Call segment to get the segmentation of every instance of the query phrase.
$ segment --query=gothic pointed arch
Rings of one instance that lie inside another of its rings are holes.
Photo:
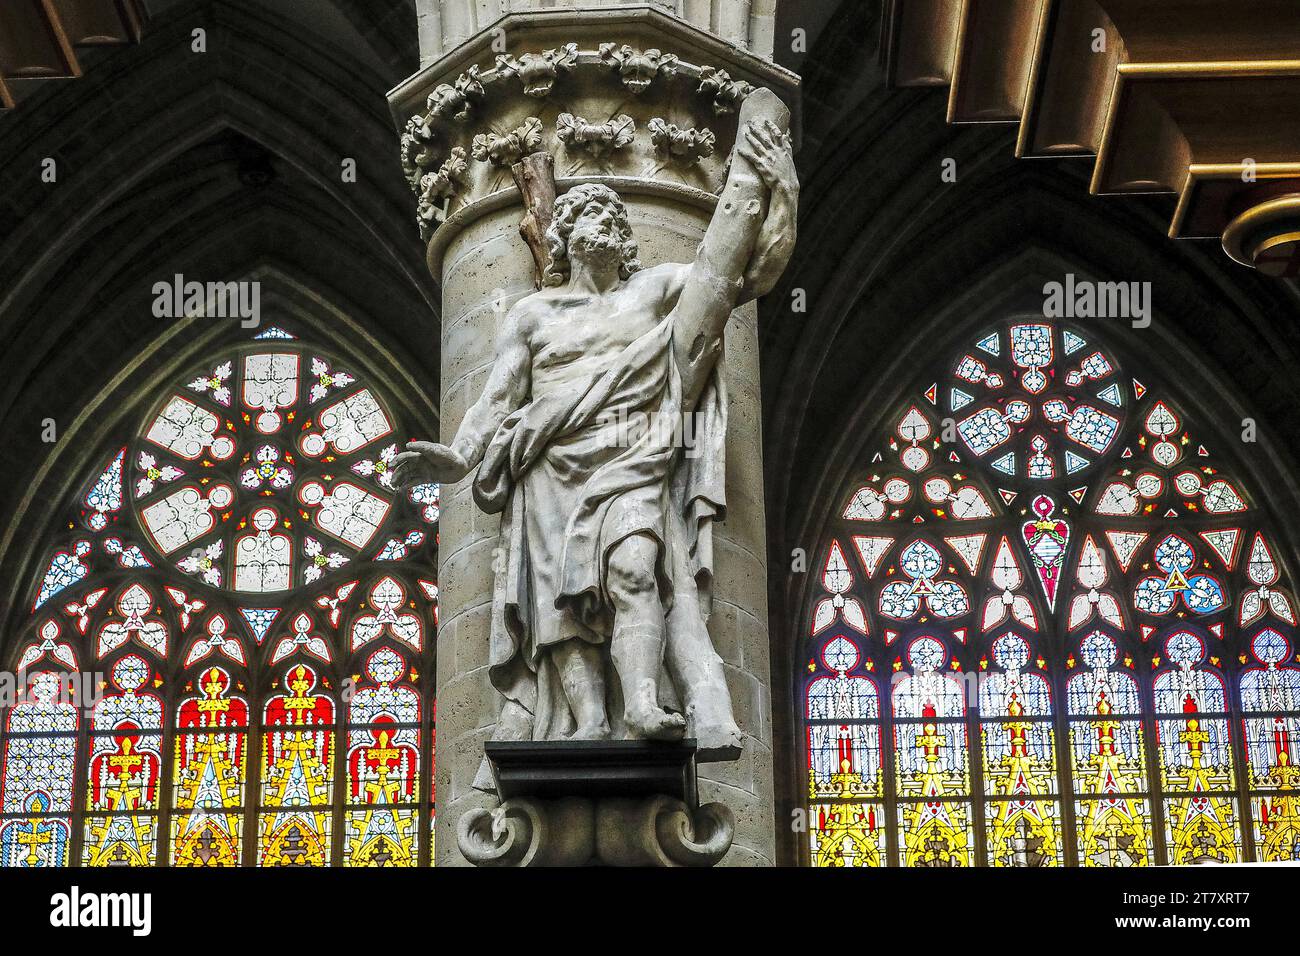
[[[435,485],[398,488],[391,465],[397,452],[432,416],[394,357],[367,351],[362,331],[293,284],[264,273],[271,295],[256,329],[211,317],[194,342],[146,382],[132,375],[134,399],[113,410],[104,394],[103,440],[83,457],[91,466],[52,509],[48,529],[30,544],[33,571],[22,584],[23,618],[5,647],[6,665],[27,679],[21,699],[3,718],[0,842],[8,865],[414,865],[426,857],[431,823],[432,709],[420,705],[431,694],[437,595],[435,566],[440,489]]]
[[[266,296],[277,292],[314,316],[348,316],[348,328],[322,328],[328,338],[346,334],[359,356],[386,354],[408,369],[427,359],[430,329],[436,327],[436,294],[420,255],[399,165],[392,154],[382,94],[392,82],[356,49],[329,43],[264,3],[185,3],[169,8],[153,21],[145,42],[87,76],[80,90],[52,89],[30,108],[7,115],[2,164],[18,176],[52,155],[58,159],[58,180],[42,189],[15,188],[0,253],[0,322],[9,343],[0,409],[54,443],[31,455],[0,448],[0,461],[20,475],[0,492],[11,521],[0,544],[5,623],[10,633],[23,603],[13,591],[27,572],[21,550],[49,521],[39,508],[52,480],[62,487],[90,465],[70,463],[68,441],[84,448],[87,433],[109,429],[85,410],[110,391],[109,410],[131,401],[132,375],[163,375],[165,365],[212,331],[211,324],[161,320],[152,313],[153,287],[178,275],[201,281],[234,281],[261,276]],[[199,24],[207,31],[207,53],[192,52],[190,33]],[[354,181],[344,179],[344,161],[355,163]],[[35,508],[23,500],[40,484]]]
[[[1099,324],[1044,318],[1041,313],[988,322],[927,364],[924,383],[882,411],[886,425],[859,455],[829,517],[806,598],[797,693],[804,724],[803,784],[810,827],[805,859],[817,865],[994,866],[1121,866],[1293,859],[1297,848],[1293,781],[1300,711],[1291,688],[1298,607],[1288,564],[1288,527],[1275,518],[1272,488],[1252,486],[1241,452],[1214,421],[1223,411],[1194,400],[1142,358],[1122,361]]]

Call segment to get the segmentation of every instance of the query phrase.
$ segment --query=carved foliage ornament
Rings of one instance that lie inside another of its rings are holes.
[[[600,159],[632,142],[636,129],[634,120],[626,114],[621,114],[601,123],[592,123],[585,119],[566,112],[559,114],[555,123],[557,136],[569,150],[586,150],[593,158]]]
[[[733,80],[726,71],[706,66],[700,70],[700,82],[696,92],[700,94],[714,97],[713,108],[715,113],[720,115],[735,112],[743,101],[754,89],[753,85],[745,81]]]
[[[458,146],[452,149],[449,156],[436,171],[424,173],[420,180],[417,214],[422,233],[424,237],[445,216],[447,200],[455,196],[463,185],[468,166],[465,148]]]
[[[488,162],[499,168],[507,168],[518,161],[523,156],[541,149],[542,143],[542,123],[537,117],[528,117],[523,125],[504,135],[493,133],[479,133],[473,138],[471,149],[473,157],[480,162]]]
[[[507,54],[496,56],[496,68],[499,73],[506,76],[516,76],[522,81],[524,94],[535,97],[544,97],[550,93],[560,72],[568,72],[578,61],[577,43],[569,43],[558,49],[547,50],[541,53],[524,53],[518,59]]]
[[[635,94],[639,94],[649,87],[656,75],[662,72],[666,76],[674,75],[679,60],[675,54],[664,54],[656,48],[638,51],[626,44],[620,46],[610,41],[599,46],[600,59],[618,73],[624,86]]]
[[[423,170],[435,163],[435,156],[431,148],[434,135],[426,117],[417,113],[409,118],[400,139],[400,159],[405,176],[409,185],[418,192],[418,183]]]
[[[450,118],[458,122],[466,122],[471,116],[474,107],[484,94],[484,89],[479,77],[479,70],[477,66],[472,66],[451,84],[439,84],[427,98],[426,104],[432,119]]]
[[[707,128],[699,129],[693,127],[681,128],[658,117],[650,119],[647,127],[650,132],[652,144],[658,153],[670,159],[689,164],[713,154],[716,144],[716,138],[713,132]]]

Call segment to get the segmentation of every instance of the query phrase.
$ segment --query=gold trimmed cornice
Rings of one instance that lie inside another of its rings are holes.
[[[77,52],[92,47],[138,43],[147,17],[142,0],[3,0],[0,4],[0,111],[12,108],[43,81],[79,77],[83,71]]]
[[[1300,4],[1293,0],[1253,0],[1245,10],[1239,0],[886,0],[883,51],[887,80],[895,86],[949,86],[947,120],[953,123],[1015,123],[1017,157],[1096,156],[1090,191],[1099,195],[1166,193],[1179,196],[1169,235],[1175,238],[1223,237],[1226,228],[1254,206],[1300,190]],[[1257,234],[1232,257],[1255,266],[1250,249],[1265,250],[1275,264],[1281,244]],[[1255,231],[1290,228],[1286,222],[1250,220]]]

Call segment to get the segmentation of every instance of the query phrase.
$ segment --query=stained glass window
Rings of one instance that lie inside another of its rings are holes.
[[[4,815],[0,830],[0,862],[5,866],[65,866],[70,862],[71,831],[79,712],[69,672],[44,670],[33,673],[22,697],[10,710],[4,725],[6,733],[0,777],[0,806]]]
[[[1254,821],[1254,839],[1259,859],[1270,862],[1300,862],[1300,723],[1300,668],[1296,667],[1292,641],[1271,626],[1257,630],[1250,641],[1250,653],[1240,655],[1246,665],[1240,680],[1248,780]]]
[[[287,323],[273,335],[238,340],[158,389],[135,434],[120,435],[97,454],[30,586],[31,619],[12,644],[8,666],[26,678],[15,706],[0,714],[0,866],[157,865],[165,866],[312,865],[409,866],[431,862],[433,713],[432,698],[438,587],[435,577],[439,487],[397,488],[391,464],[417,424],[358,365],[306,341]]]
[[[971,775],[967,736],[965,686],[949,669],[949,652],[940,638],[924,633],[910,640],[901,659],[894,662],[901,679],[894,681],[891,697],[894,728],[895,785],[897,789],[901,860],[906,866],[957,867],[972,865]]]
[[[1053,696],[1049,682],[1041,670],[1041,658],[1035,659],[1030,642],[1013,630],[992,640],[990,656],[982,659],[979,705],[982,720],[981,739],[986,800],[987,860],[994,866],[1059,866],[1062,860],[1061,817],[1053,720]]]
[[[1160,782],[1164,799],[1167,851],[1171,863],[1238,862],[1241,844],[1226,684],[1218,670],[1218,659],[1208,659],[1206,638],[1192,628],[1178,628],[1163,639],[1164,655],[1153,683]]]
[[[412,866],[416,861],[420,758],[420,700],[418,692],[407,682],[408,663],[401,653],[391,647],[380,647],[365,660],[365,678],[358,686],[350,704],[346,777],[347,781],[344,856],[346,866]]]
[[[283,690],[269,699],[264,707],[261,749],[261,811],[259,815],[259,864],[264,866],[327,865],[331,855],[331,826],[333,819],[336,705],[331,695],[321,688],[318,673],[310,666],[300,662],[287,668],[277,683]]]
[[[939,364],[890,415],[887,433],[866,449],[852,482],[837,503],[810,582],[805,680],[800,689],[806,730],[811,862],[815,865],[1139,866],[1300,858],[1299,776],[1300,682],[1295,596],[1277,534],[1213,434],[1191,423],[1177,395],[1140,368],[1127,369],[1093,331],[1036,318],[1008,320],[983,331]]]
[[[1128,670],[1134,662],[1127,654],[1121,663],[1119,644],[1113,636],[1098,629],[1081,638],[1077,655],[1067,659],[1067,666],[1075,670],[1066,683],[1078,859],[1080,866],[1146,866],[1152,862],[1152,834],[1146,754],[1146,728],[1141,716],[1144,710],[1136,678]]]
[[[218,664],[204,664],[195,669],[178,709],[174,753],[171,846],[174,866],[237,866],[243,862],[242,839],[247,770],[249,710],[247,700],[238,694],[231,672]],[[225,621],[215,614],[208,624],[209,633],[225,632]]]
[[[152,660],[131,651],[117,658],[110,668],[109,692],[96,703],[91,716],[86,801],[87,812],[82,861],[87,866],[152,866],[156,861],[158,833],[157,811],[160,805],[164,703],[157,690],[163,683]]]
[[[812,675],[806,693],[809,772],[809,796],[812,801],[811,847],[813,856],[821,866],[879,866],[885,864],[885,817],[880,798],[883,794],[879,699],[876,683],[867,674],[875,668],[872,662],[864,660],[858,644],[849,636],[833,636],[822,645],[821,653],[808,663]]]

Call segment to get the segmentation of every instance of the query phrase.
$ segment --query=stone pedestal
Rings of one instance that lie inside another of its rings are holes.
[[[643,741],[527,742],[489,742],[485,749],[502,803],[494,809],[472,808],[457,821],[457,846],[464,857],[478,866],[714,866],[732,845],[735,822],[731,811],[721,803],[699,805],[693,740],[673,744]]]
[[[441,441],[451,440],[468,407],[481,392],[493,359],[497,324],[508,308],[536,288],[534,261],[518,230],[524,208],[509,166],[531,152],[552,153],[558,193],[584,181],[606,183],[626,202],[644,266],[692,261],[724,180],[724,165],[736,136],[736,109],[752,86],[767,86],[791,101],[795,76],[655,7],[558,9],[507,15],[435,61],[388,95],[402,138],[403,163],[417,197],[430,270],[442,285]],[[725,521],[714,531],[715,599],[708,629],[725,666],[736,717],[746,737],[740,759],[700,768],[702,798],[722,804],[735,819],[734,838],[723,865],[771,865],[774,853],[767,605],[756,310],[751,304],[734,312],[726,330],[724,372],[729,395]],[[472,785],[496,719],[498,699],[486,672],[497,520],[475,507],[468,479],[443,489],[440,541],[440,622],[438,636],[437,865],[465,865],[456,825],[470,810],[496,804]],[[586,810],[515,806],[493,826],[541,813],[549,820]]]

